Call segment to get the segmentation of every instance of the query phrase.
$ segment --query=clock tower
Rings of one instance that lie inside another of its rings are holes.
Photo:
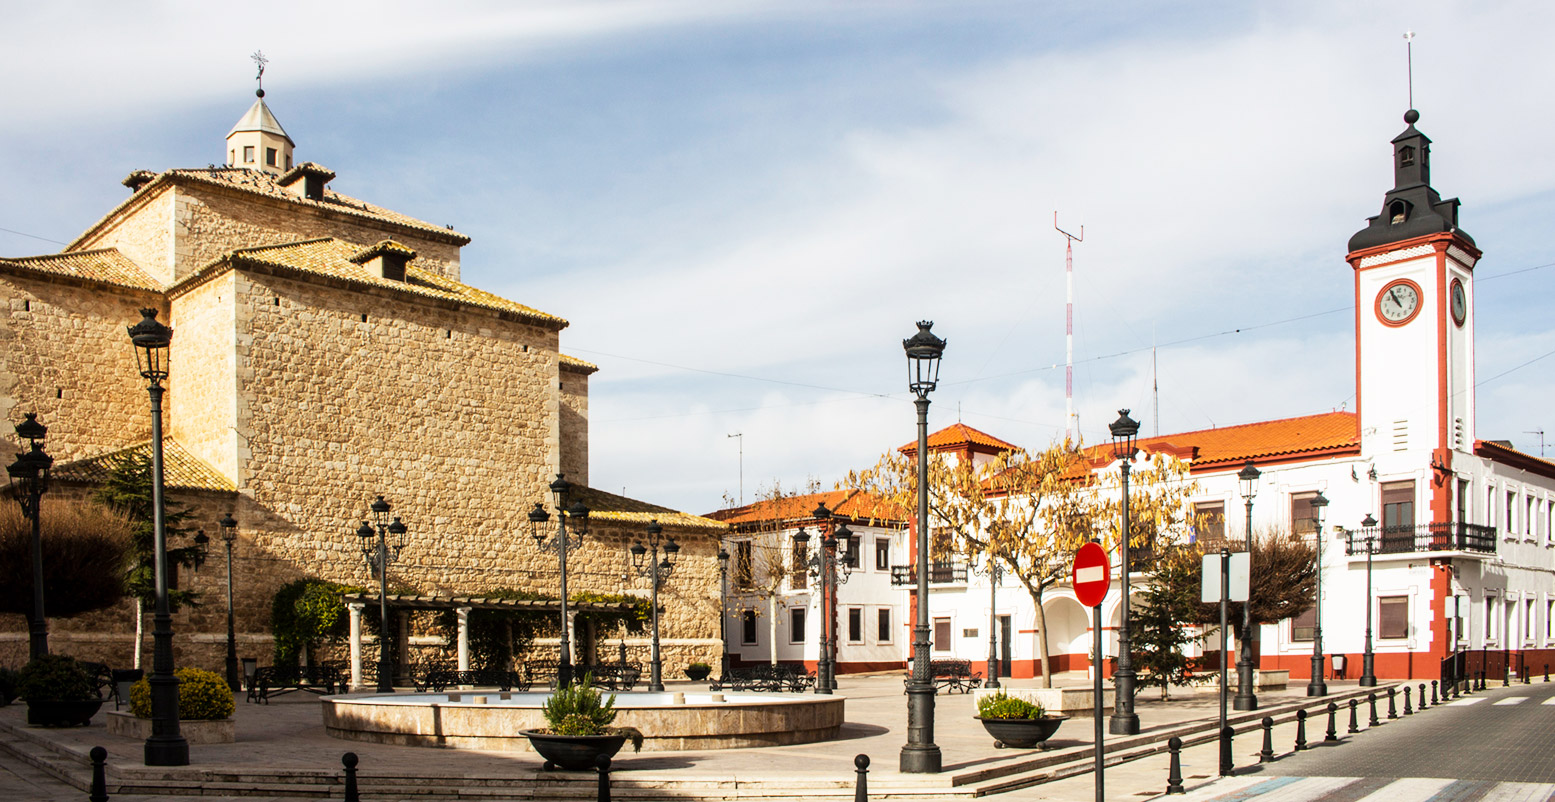
[[[1452,521],[1452,467],[1454,454],[1471,454],[1474,446],[1474,408],[1473,267],[1481,255],[1472,238],[1458,226],[1459,200],[1442,198],[1430,185],[1430,139],[1414,127],[1420,116],[1413,108],[1404,115],[1407,128],[1391,141],[1395,186],[1385,194],[1382,211],[1349,239],[1347,260],[1354,270],[1357,356],[1357,416],[1362,454],[1382,476],[1383,494],[1402,492],[1402,481],[1424,480],[1412,496],[1429,505],[1430,515],[1412,516],[1415,522]]]

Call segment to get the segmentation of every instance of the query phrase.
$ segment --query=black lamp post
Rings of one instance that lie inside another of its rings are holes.
[[[1129,409],[1121,409],[1119,419],[1109,425],[1114,447],[1113,456],[1121,462],[1121,511],[1120,568],[1122,601],[1117,670],[1114,677],[1115,693],[1114,711],[1109,720],[1109,733],[1121,735],[1139,734],[1140,729],[1139,718],[1134,711],[1135,673],[1132,664],[1130,628],[1130,568],[1129,545],[1131,530],[1129,507],[1129,480],[1131,465],[1137,450],[1137,437],[1139,423],[1128,416]],[[1101,670],[1100,655],[1097,655],[1097,672]]]
[[[543,502],[537,502],[529,514],[532,537],[540,550],[555,549],[558,557],[560,584],[561,630],[559,648],[558,687],[569,687],[572,681],[567,588],[567,553],[580,547],[588,527],[589,509],[580,501],[574,502],[569,508],[566,504],[572,486],[558,473],[556,479],[549,485],[557,515],[557,528],[554,535],[548,537],[550,515],[544,508]],[[569,518],[572,532],[569,536]]]
[[[127,330],[136,352],[140,375],[149,381],[152,423],[152,504],[153,510],[155,603],[153,621],[154,646],[152,672],[148,680],[152,705],[152,735],[145,741],[144,760],[146,765],[173,766],[189,764],[188,743],[180,733],[178,711],[178,681],[174,674],[171,615],[168,597],[168,575],[163,496],[164,488],[162,431],[162,383],[168,376],[168,356],[173,330],[156,320],[157,309],[143,308],[141,321]]]
[[[227,634],[226,676],[230,687],[235,691],[241,690],[238,660],[235,645],[232,555],[237,533],[237,523],[230,511],[218,523],[226,551],[226,572]]]
[[[833,529],[829,528],[822,536],[821,547],[814,555],[809,554],[808,545],[811,535],[801,526],[793,537],[794,543],[805,556],[805,566],[809,574],[819,585],[818,593],[821,622],[816,689],[817,694],[830,694],[837,688],[835,669],[837,646],[835,613],[837,605],[837,585],[847,580],[851,570],[845,555],[851,548],[852,532],[843,524]],[[829,522],[833,513],[822,502],[811,514],[819,522]],[[837,545],[840,537],[843,543],[844,556],[839,556]]]
[[[1233,701],[1233,708],[1240,711],[1255,710],[1259,707],[1254,686],[1254,664],[1253,651],[1254,631],[1250,615],[1251,601],[1243,601],[1243,609],[1240,650],[1237,664],[1238,690]],[[1245,532],[1247,550],[1250,556],[1253,549],[1253,531],[1252,518],[1253,500],[1257,492],[1260,472],[1255,466],[1252,460],[1248,460],[1238,475],[1242,495],[1245,500],[1246,517]]]
[[[919,321],[916,335],[903,341],[909,368],[909,387],[916,396],[917,426],[917,443],[916,586],[917,606],[913,635],[911,676],[907,683],[908,709],[908,739],[900,754],[899,768],[902,773],[938,773],[942,765],[942,752],[934,742],[934,713],[936,689],[930,671],[928,592],[929,549],[928,526],[927,414],[929,405],[928,394],[934,390],[946,341],[932,334],[930,321]]]
[[[1372,560],[1376,521],[1369,513],[1360,524],[1366,532],[1366,574],[1367,578],[1365,603],[1366,607],[1363,661],[1363,671],[1358,683],[1362,687],[1376,687],[1377,681],[1374,671],[1374,662],[1372,632]]]
[[[53,459],[42,450],[47,428],[36,420],[36,413],[26,413],[24,421],[14,427],[18,438],[28,440],[31,446],[26,453],[18,453],[16,461],[7,467],[13,492],[31,526],[32,532],[31,549],[33,589],[33,614],[30,623],[29,658],[34,659],[48,654],[48,631],[46,622],[40,515],[41,496],[47,491]]]
[[[1325,696],[1327,691],[1324,679],[1324,657],[1322,634],[1322,578],[1324,537],[1323,532],[1323,517],[1329,502],[1320,490],[1310,501],[1313,514],[1313,522],[1315,538],[1316,592],[1314,604],[1315,620],[1313,654],[1311,662],[1311,678],[1307,690],[1307,696]]]
[[[721,546],[717,555],[720,573],[720,638],[721,642],[720,679],[728,679],[730,666],[729,643],[727,633],[727,608],[728,588],[727,577],[730,554]]]
[[[665,690],[662,680],[662,662],[660,646],[659,609],[658,595],[661,584],[673,571],[680,547],[671,537],[662,545],[664,556],[662,562],[659,556],[661,544],[662,526],[652,519],[647,527],[648,547],[639,541],[630,547],[631,567],[638,577],[650,577],[652,586],[651,599],[651,620],[652,630],[649,692],[661,692]],[[651,554],[648,560],[643,559]]]
[[[380,495],[369,505],[373,521],[364,520],[356,531],[362,552],[371,572],[376,573],[380,586],[380,620],[378,673],[376,692],[393,693],[393,655],[392,646],[393,634],[387,600],[387,567],[397,561],[404,544],[408,529],[397,515],[390,520],[391,505]]]
[[[996,591],[1003,578],[1003,566],[992,553],[987,553],[982,567],[977,571],[989,578],[990,590],[990,610],[989,641],[985,688],[1001,688],[998,678],[1000,665],[997,654],[997,634]]]

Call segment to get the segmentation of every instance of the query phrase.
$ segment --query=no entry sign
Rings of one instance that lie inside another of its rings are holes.
[[[1079,602],[1088,607],[1098,607],[1104,599],[1110,586],[1110,562],[1106,552],[1098,543],[1083,544],[1076,554],[1073,565],[1073,586]]]

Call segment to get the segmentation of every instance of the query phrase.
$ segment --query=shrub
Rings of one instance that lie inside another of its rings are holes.
[[[979,698],[977,704],[979,717],[991,719],[1038,719],[1046,716],[1045,708],[1040,704],[1007,695],[1002,691],[1001,692]]]
[[[117,605],[126,593],[124,571],[130,540],[130,525],[122,517],[99,505],[44,499],[40,517],[44,591],[47,602],[46,613],[52,618],[67,618]],[[0,611],[30,617],[33,611],[33,590],[31,521],[22,516],[18,504],[0,504],[0,575],[8,579],[0,585]]]
[[[74,658],[60,655],[44,655],[28,663],[18,674],[20,696],[30,702],[47,700],[72,701],[94,700],[100,697],[88,673]]]
[[[625,735],[633,742],[634,751],[640,750],[643,738],[641,732],[631,727],[616,728],[608,726],[616,717],[614,694],[602,701],[600,692],[592,686],[592,675],[585,675],[581,680],[559,688],[547,699],[543,711],[550,732],[555,735],[570,736]]]
[[[273,599],[271,625],[274,638],[274,665],[279,666],[297,666],[304,651],[323,640],[336,640],[345,636],[348,621],[341,593],[358,589],[314,578],[306,578],[291,582],[278,589]]]
[[[0,706],[8,705],[19,694],[17,673],[9,668],[0,667]]]
[[[175,675],[179,681],[179,720],[217,720],[231,717],[235,709],[233,693],[223,677],[213,672],[191,667],[176,670]],[[143,678],[131,688],[131,712],[139,718],[150,718],[152,714],[149,680]]]
[[[687,666],[687,671],[711,671],[711,666],[704,662],[693,662]]]

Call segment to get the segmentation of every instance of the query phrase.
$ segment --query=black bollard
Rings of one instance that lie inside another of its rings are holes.
[[[1234,732],[1232,726],[1228,725],[1221,729],[1220,734],[1219,776],[1230,776],[1233,772],[1232,743]]]
[[[1411,688],[1406,685],[1403,688],[1404,701],[1403,710],[1403,715],[1407,716],[1413,714],[1413,711],[1411,703]]]
[[[868,802],[867,781],[867,776],[870,759],[866,754],[860,754],[855,757],[854,761],[857,776],[855,794],[855,802]]]
[[[1380,722],[1378,718],[1377,707],[1377,694],[1373,692],[1368,693],[1369,714],[1368,727],[1375,727],[1380,726]]]
[[[91,785],[88,800],[92,802],[108,802],[109,797],[106,791],[105,765],[107,754],[107,750],[100,746],[91,748],[89,754],[92,764],[92,774]]]
[[[1274,724],[1272,717],[1265,716],[1261,721],[1263,732],[1263,746],[1259,754],[1259,762],[1264,763],[1271,762],[1274,758],[1272,739],[1272,728]]]
[[[598,773],[597,796],[597,802],[610,802],[611,798],[610,781],[610,772],[611,758],[606,755],[599,755],[596,761],[596,768]]]
[[[357,767],[359,760],[357,755],[351,751],[343,754],[341,761],[344,767],[345,776],[344,783],[344,802],[360,802],[359,792],[357,780]]]
[[[1180,753],[1182,746],[1182,738],[1174,736],[1168,740],[1168,747],[1170,759],[1168,780],[1165,794],[1185,794],[1180,762]]]
[[[1479,672],[1479,680],[1477,690],[1486,690],[1487,686],[1487,671],[1483,670]]]
[[[1509,664],[1503,667],[1503,683],[1502,687],[1510,687],[1510,668]]]
[[[1327,705],[1328,720],[1325,738],[1325,742],[1333,742],[1339,740],[1337,733],[1337,712],[1338,708],[1335,703],[1331,702]]]
[[[1360,732],[1358,724],[1358,713],[1357,715],[1358,701],[1355,697],[1349,700],[1350,718],[1347,734],[1355,734]]]
[[[1544,664],[1544,682],[1548,683],[1550,680],[1549,664]]]
[[[1305,733],[1305,725],[1308,715],[1305,709],[1297,710],[1296,717],[1297,727],[1295,745],[1295,751],[1304,751],[1307,747],[1307,743]]]
[[[1396,686],[1387,688],[1387,696],[1388,706],[1387,719],[1392,720],[1398,718],[1395,703],[1395,698]]]
[[[1461,694],[1462,679],[1454,677],[1451,690],[1451,698],[1456,700],[1460,698]]]

